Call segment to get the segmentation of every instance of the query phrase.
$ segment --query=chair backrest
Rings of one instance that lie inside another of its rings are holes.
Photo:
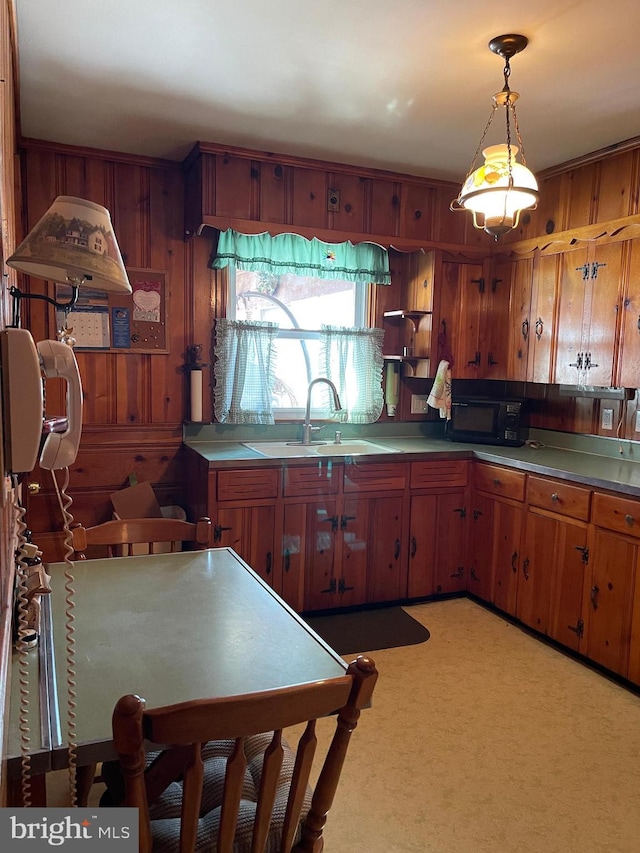
[[[163,543],[163,550],[177,550],[175,543],[189,543],[200,548],[208,547],[211,540],[211,520],[203,517],[195,523],[169,518],[134,518],[132,519],[113,520],[88,528],[79,525],[72,527],[73,545],[76,560],[86,558],[85,550],[90,546],[107,546],[108,556],[114,556],[116,547],[125,555],[132,555],[135,545],[148,545],[148,553],[154,553],[158,548],[159,543]]]
[[[147,710],[143,699],[130,694],[119,699],[113,715],[113,738],[125,792],[123,805],[139,808],[141,853],[180,849],[181,853],[192,853],[197,843],[220,853],[262,853],[269,841],[269,850],[320,852],[323,847],[322,831],[333,800],[351,735],[362,710],[370,701],[378,674],[372,660],[360,655],[340,678],[243,695],[193,701]],[[317,743],[315,720],[335,714],[336,728],[311,795],[309,780]],[[281,735],[284,728],[306,724],[294,750]],[[166,746],[152,761],[145,753],[145,742]]]

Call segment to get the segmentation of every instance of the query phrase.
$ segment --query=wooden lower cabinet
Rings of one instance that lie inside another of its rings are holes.
[[[216,547],[230,547],[249,564],[251,568],[277,590],[280,585],[277,571],[275,546],[276,512],[275,503],[261,506],[226,507],[218,506],[214,528],[214,537],[219,534]]]
[[[297,611],[310,611],[419,598],[468,591],[530,627],[635,683],[640,684],[640,568],[640,500],[490,463],[455,460],[339,463],[319,463],[207,472],[208,509],[213,521],[214,546],[230,546]]]
[[[466,589],[467,579],[465,566],[467,555],[467,497],[465,489],[438,490],[433,493],[411,496],[408,594],[410,598],[462,591]]]
[[[631,625],[634,583],[638,565],[639,543],[614,532],[597,528],[593,528],[590,552],[591,571],[586,588],[586,599],[583,652],[588,658],[625,677],[628,673],[631,633]]]
[[[403,505],[402,497],[388,496],[384,497],[346,497],[340,502],[308,504],[306,511],[306,530],[305,577],[303,603],[305,611],[397,600],[406,598],[406,565],[405,550],[402,546]]]
[[[587,567],[585,559],[587,552],[587,524],[552,514],[531,506],[527,512],[517,593],[516,615],[523,623],[577,651],[580,645],[583,589]]]

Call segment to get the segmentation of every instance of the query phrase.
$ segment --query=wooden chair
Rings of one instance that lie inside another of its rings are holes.
[[[125,555],[131,555],[135,545],[146,545],[149,553],[155,553],[160,544],[165,552],[168,546],[171,552],[178,550],[177,546],[186,543],[196,550],[208,547],[211,541],[211,519],[204,517],[195,523],[169,518],[141,518],[113,520],[88,528],[78,524],[72,528],[74,555],[76,560],[86,559],[86,549],[91,546],[105,546],[109,557],[115,556],[117,548]],[[87,806],[90,789],[94,783],[103,781],[101,775],[96,775],[97,764],[78,766],[76,773],[76,792],[78,806]]]
[[[147,545],[150,554],[158,550],[161,542],[165,550],[168,542],[171,551],[179,550],[175,543],[185,543],[202,548],[208,547],[211,541],[211,522],[209,518],[202,518],[195,523],[169,518],[135,518],[133,519],[112,520],[89,528],[79,525],[72,528],[73,544],[76,559],[86,559],[86,549],[90,546],[106,546],[108,556],[116,556],[116,548],[124,555],[132,555],[135,545]]]
[[[320,853],[323,848],[323,828],[335,794],[352,731],[356,728],[360,712],[370,701],[378,674],[372,660],[360,655],[341,678],[244,695],[198,700],[147,710],[143,699],[134,695],[122,696],[113,713],[113,737],[118,760],[110,765],[125,792],[112,798],[112,804],[139,808],[141,853],[175,850],[215,849],[219,853],[262,853],[266,851]],[[336,714],[336,727],[313,792],[308,785],[316,744],[315,725],[317,718]],[[283,728],[307,723],[294,751],[282,736]],[[145,753],[145,742],[165,748],[152,757]]]

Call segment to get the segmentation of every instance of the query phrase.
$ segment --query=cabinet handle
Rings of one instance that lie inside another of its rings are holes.
[[[542,336],[544,328],[543,320],[539,317],[536,321],[535,326],[535,333],[537,340],[540,340]]]
[[[470,576],[472,580],[476,581],[480,580],[479,579],[476,572],[475,567],[471,567],[470,570]]]
[[[458,566],[456,570],[450,575],[450,578],[459,578],[463,577],[464,573],[464,567],[462,566]]]
[[[290,550],[286,548],[284,556],[284,571],[287,572],[290,570]]]
[[[628,526],[631,527],[633,526],[635,522],[635,518],[631,515],[626,513],[625,517],[625,521]]]
[[[583,353],[579,353],[576,362],[573,363],[569,363],[569,366],[573,367],[577,367],[578,369],[582,369],[583,365]]]
[[[410,554],[411,558],[414,558],[416,554],[417,550],[417,541],[415,536],[412,536],[411,541],[411,547]]]
[[[597,610],[598,606],[599,587],[595,584],[591,589],[590,597],[593,610]]]
[[[323,523],[330,523],[332,531],[338,531],[339,520],[337,516],[331,516],[320,520]]]
[[[640,314],[638,317],[637,327],[640,332]]]
[[[518,556],[518,552],[514,551],[511,556],[511,568],[514,573],[518,572],[517,571],[517,566],[516,564]]]
[[[493,485],[497,487],[497,486],[501,485],[501,482],[499,478],[495,477],[493,480]]]
[[[523,338],[525,341],[528,339],[529,333],[529,320],[525,319],[522,323],[521,329],[521,333]],[[639,317],[639,321],[640,323],[640,319]]]
[[[490,367],[495,365],[499,363],[495,359],[494,361],[492,352],[488,352],[488,366]]]
[[[328,588],[321,590],[322,595],[323,594],[331,594],[336,592],[336,582],[335,578],[331,578]]]
[[[397,538],[395,541],[394,558],[397,561],[399,558],[401,550],[401,544],[400,539]]]
[[[528,570],[529,562],[530,564],[529,558],[525,558],[525,559],[523,563],[523,573],[525,580],[528,580],[530,576]]]
[[[556,503],[559,502],[560,498],[558,493],[553,493],[552,492],[551,497],[552,502]]]
[[[466,508],[464,507],[459,507],[461,508],[456,508],[452,511],[460,514],[460,518],[462,519],[466,518]]]
[[[272,570],[272,552],[268,551],[266,555],[266,561],[265,570],[267,575],[270,575]]]
[[[353,590],[355,588],[352,586],[347,586],[344,578],[340,578],[339,582],[338,583],[338,589],[339,593],[344,593],[344,592]]]
[[[225,527],[218,524],[214,526],[214,531],[213,542],[220,542],[222,538],[222,531],[228,531],[232,529],[232,527]]]
[[[343,515],[341,516],[340,525],[340,529],[344,531],[347,527],[349,521],[357,519],[356,518],[356,516],[351,516]]]

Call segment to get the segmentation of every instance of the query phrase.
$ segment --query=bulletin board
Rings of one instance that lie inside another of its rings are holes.
[[[88,288],[80,288],[78,300],[72,311],[68,314],[66,322],[71,334],[75,339],[75,349],[98,350],[112,352],[167,353],[168,290],[165,271],[137,268],[126,268],[133,293],[95,291]],[[69,297],[70,289],[67,285],[56,285],[56,299],[63,302]],[[63,325],[65,318],[63,312],[56,312],[59,326]]]

